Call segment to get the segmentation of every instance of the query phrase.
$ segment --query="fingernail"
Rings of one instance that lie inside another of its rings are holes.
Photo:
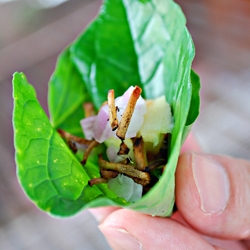
[[[108,242],[112,249],[117,250],[128,250],[126,249],[135,250],[139,250],[143,249],[142,245],[138,240],[138,239],[133,236],[126,231],[126,230],[118,228],[111,228],[103,226],[99,226],[99,228],[106,238]]]
[[[229,179],[227,174],[223,166],[219,163],[211,158],[204,156],[193,154],[192,157],[192,167],[194,179],[200,198],[201,206],[201,210],[205,213],[215,214],[224,211],[228,203],[230,195],[230,188]]]

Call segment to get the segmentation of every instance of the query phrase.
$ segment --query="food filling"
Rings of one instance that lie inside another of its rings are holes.
[[[81,162],[84,167],[92,150],[100,144],[105,144],[107,151],[97,157],[100,170],[100,177],[92,179],[88,182],[90,186],[107,183],[109,189],[113,191],[117,196],[123,198],[129,202],[134,202],[140,199],[155,183],[160,177],[167,163],[168,153],[168,146],[173,126],[173,119],[170,107],[163,96],[153,100],[146,100],[141,97],[141,88],[137,86],[130,86],[123,95],[115,98],[115,94],[114,90],[110,90],[107,95],[107,100],[101,107],[97,115],[95,115],[93,106],[89,103],[84,103],[85,118],[80,121],[85,138],[80,138],[70,134],[60,129],[58,131],[63,138],[67,141],[70,148],[75,153],[79,150],[83,150],[84,154],[83,158]]]

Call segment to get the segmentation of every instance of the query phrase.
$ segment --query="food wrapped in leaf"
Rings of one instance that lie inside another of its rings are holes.
[[[85,208],[111,205],[124,207],[156,216],[169,216],[172,212],[174,203],[175,171],[181,146],[199,113],[199,78],[191,69],[192,61],[194,57],[194,46],[186,27],[186,20],[179,6],[170,0],[105,0],[97,17],[81,35],[59,55],[55,71],[50,79],[48,96],[50,120],[46,115],[37,100],[34,89],[28,82],[23,73],[15,73],[13,79],[14,110],[13,115],[17,170],[17,174],[21,185],[28,196],[40,209],[57,216],[70,216]]]

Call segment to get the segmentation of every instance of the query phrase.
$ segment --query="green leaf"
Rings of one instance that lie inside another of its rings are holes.
[[[23,73],[15,73],[13,79],[13,89],[14,107],[13,116],[14,132],[14,142],[16,150],[17,175],[22,186],[29,197],[32,200],[42,209],[55,215],[66,216],[74,214],[94,199],[106,195],[111,197],[118,202],[120,201],[106,188],[89,187],[88,180],[95,177],[98,172],[98,167],[93,168],[93,164],[90,160],[84,169],[68,148],[62,139],[52,127],[45,113],[42,109],[36,98],[35,90],[27,81]]]
[[[61,204],[60,199],[55,202],[48,202],[43,195],[34,196],[34,188],[41,180],[44,192],[55,185],[50,176],[56,176],[58,172],[67,170],[62,166],[71,161],[64,161],[61,167],[57,169],[54,165],[46,143],[42,144],[49,164],[45,167],[51,171],[49,176],[39,177],[37,163],[31,161],[33,167],[17,157],[20,182],[30,197],[41,209],[49,210],[43,204],[49,204],[50,212],[56,215],[70,215],[86,207],[113,205],[123,206],[141,212],[159,216],[166,216],[171,214],[174,202],[175,171],[183,138],[186,132],[186,128],[193,123],[198,114],[199,104],[199,84],[196,75],[191,72],[191,66],[194,55],[194,46],[186,27],[186,20],[179,6],[170,0],[105,0],[98,17],[94,21],[59,57],[55,71],[49,83],[49,107],[51,119],[54,128],[61,128],[77,135],[81,135],[79,122],[84,116],[82,109],[82,103],[86,101],[92,101],[98,111],[100,106],[107,98],[107,94],[110,89],[114,89],[116,96],[122,95],[127,88],[133,84],[142,87],[144,98],[153,99],[165,94],[166,100],[170,103],[174,119],[174,127],[172,132],[168,164],[162,176],[155,186],[137,202],[130,203],[118,198],[110,191],[105,184],[91,188],[86,185],[87,180],[99,176],[99,171],[95,154],[88,160],[86,169],[80,168],[79,163],[74,161],[75,157],[68,151],[64,154],[75,164],[76,175],[73,171],[64,176],[63,180],[68,183],[69,188],[62,185],[57,187],[59,193],[63,192],[67,193],[67,202]],[[15,104],[14,118],[15,124],[15,131],[30,131],[34,125],[26,127],[26,123],[17,114],[17,108]],[[38,172],[30,174],[36,181],[29,187],[30,178],[25,177],[30,167]],[[17,152],[26,148],[18,139],[18,132],[15,138]],[[38,111],[30,111],[28,115],[31,119],[35,119]],[[38,155],[32,150],[28,154],[31,159],[37,159]],[[55,136],[58,147],[62,141],[55,132],[51,133]],[[50,131],[54,131],[47,120],[45,128]],[[76,181],[83,184],[81,190]],[[18,106],[19,111],[23,109],[23,104]],[[14,78],[14,84],[20,80]],[[32,138],[28,137],[27,142]]]
[[[81,76],[70,59],[68,49],[66,49],[59,57],[55,71],[52,76],[49,83],[49,87],[48,102],[49,109],[51,122],[54,128],[60,128],[65,130],[76,135],[82,135],[82,130],[80,126],[80,120],[84,115],[83,108],[82,106],[83,102],[90,101],[91,99],[90,95],[87,93],[85,85],[82,82]]]
[[[117,96],[122,95],[130,85],[137,85],[141,86],[137,62],[137,56],[134,47],[130,29],[125,10],[124,5],[121,1],[114,0],[112,1],[105,1],[102,7],[100,14],[93,24],[88,28],[86,32],[75,41],[70,48],[72,58],[81,75],[88,90],[92,97],[92,101],[97,109],[101,106],[103,102],[107,100],[107,94],[109,89],[114,89]]]
[[[199,92],[200,90],[200,79],[198,75],[192,70],[191,73],[192,94],[192,97],[189,110],[186,126],[188,126],[192,125],[197,118],[199,114],[200,104]]]
[[[198,75],[192,70],[191,71],[191,78],[192,90],[192,94],[190,106],[188,115],[184,130],[182,138],[182,142],[184,142],[186,139],[192,128],[192,124],[194,123],[198,116],[199,115],[200,105],[199,90],[200,92],[200,80]]]

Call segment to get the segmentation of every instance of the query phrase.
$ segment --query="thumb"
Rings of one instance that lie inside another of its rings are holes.
[[[215,237],[231,239],[250,239],[250,233],[250,162],[240,159],[236,159],[224,156],[215,156],[203,154],[185,153],[180,157],[176,173],[176,203],[179,211],[187,222],[194,228],[201,233]]]
[[[106,238],[112,249],[116,250],[150,249],[176,249],[180,250],[195,249],[203,249],[210,250],[221,249],[212,246],[200,235],[190,229],[183,226],[179,223],[169,218],[164,218],[154,217],[124,209],[120,209],[109,215],[99,227],[99,228]],[[241,247],[236,249],[242,249]]]

